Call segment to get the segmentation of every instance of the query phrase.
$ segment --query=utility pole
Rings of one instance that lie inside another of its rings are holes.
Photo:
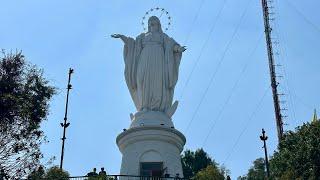
[[[283,124],[279,99],[278,88],[277,88],[279,83],[277,82],[275,69],[274,58],[273,50],[272,46],[271,35],[272,28],[270,26],[270,22],[268,1],[270,2],[270,0],[260,0],[262,1],[263,14],[264,20],[265,34],[267,46],[268,57],[270,74],[271,83],[273,98],[275,114],[276,124],[278,137],[278,141],[280,142],[283,136]]]
[[[267,172],[267,176],[269,180],[270,178],[270,173],[269,168],[268,157],[267,150],[266,141],[268,138],[269,137],[265,136],[265,131],[266,130],[262,129],[262,136],[261,134],[260,139],[264,142],[264,146],[263,146],[265,154],[265,164]]]
[[[69,67],[68,82],[67,89],[67,93],[65,109],[64,123],[60,123],[60,124],[63,128],[63,137],[61,138],[62,140],[61,158],[60,161],[60,169],[62,169],[63,165],[64,152],[64,148],[66,136],[66,129],[70,124],[69,122],[67,123],[68,104],[69,100],[69,92],[71,88],[72,90],[72,85],[70,84],[71,78],[71,74],[72,74],[74,70],[70,68]]]

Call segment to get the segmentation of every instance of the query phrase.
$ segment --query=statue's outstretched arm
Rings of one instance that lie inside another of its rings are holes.
[[[176,44],[173,49],[175,53],[176,52],[181,53],[185,51],[186,50],[186,46],[181,46],[177,44]]]
[[[128,37],[124,36],[126,35],[116,34],[112,34],[111,37],[115,38],[119,38],[125,43],[127,43]]]

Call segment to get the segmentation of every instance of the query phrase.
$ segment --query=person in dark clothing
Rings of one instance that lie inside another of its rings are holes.
[[[100,173],[99,171],[99,176],[102,175],[107,175],[105,169],[104,171],[104,167],[102,167]]]
[[[107,174],[105,170],[104,171],[104,167],[102,167],[99,173],[99,178],[102,180],[107,180]]]
[[[96,168],[93,168],[93,171],[88,173],[87,176],[89,177],[93,177],[98,176],[97,171],[96,173]]]

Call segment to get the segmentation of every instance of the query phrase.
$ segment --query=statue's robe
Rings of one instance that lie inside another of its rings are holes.
[[[154,33],[156,34],[141,33],[135,40],[132,38],[126,38],[124,48],[125,74],[126,82],[137,111],[151,110],[152,111],[160,111],[164,112],[171,117],[175,110],[177,105],[177,103],[172,104],[175,86],[177,82],[179,69],[182,53],[180,52],[175,52],[174,49],[178,44],[171,38],[164,33]]]

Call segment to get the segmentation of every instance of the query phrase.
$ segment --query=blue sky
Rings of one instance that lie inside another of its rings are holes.
[[[122,54],[123,43],[108,36],[114,33],[119,33],[133,37],[142,32],[141,19],[145,12],[153,7],[162,7],[168,10],[172,17],[172,26],[166,33],[180,43],[188,47],[181,61],[179,82],[176,87],[175,96],[180,102],[178,109],[173,118],[176,128],[185,134],[187,141],[185,148],[194,150],[203,147],[218,163],[223,164],[230,170],[233,178],[246,173],[253,160],[263,156],[262,143],[258,137],[264,127],[269,137],[267,142],[270,154],[276,148],[277,140],[266,52],[261,5],[259,0],[185,0],[147,0],[127,1],[123,0],[61,1],[20,1],[16,0],[6,1],[2,0],[0,15],[0,47],[8,51],[17,49],[22,50],[28,61],[45,70],[45,76],[60,90],[51,103],[48,119],[42,126],[50,142],[42,147],[46,160],[52,156],[57,156],[54,164],[59,165],[62,129],[59,124],[63,119],[68,67],[74,68],[75,72],[72,78],[73,89],[70,96],[69,119],[71,124],[67,131],[67,135],[64,166],[72,175],[84,175],[94,167],[105,167],[108,173],[116,174],[120,171],[121,155],[114,141],[123,128],[128,128],[130,121],[129,114],[135,110],[125,83],[123,74],[124,66]],[[282,106],[287,108],[284,129],[289,130],[311,119],[314,107],[319,110],[320,104],[319,88],[320,76],[319,68],[320,28],[319,10],[320,2],[316,0],[301,1],[295,0],[274,0],[275,20],[273,25],[275,41],[279,42],[275,50],[280,53],[276,57],[277,64],[281,64],[277,72],[285,77],[279,79],[281,92],[286,94],[282,99],[286,101]]]

